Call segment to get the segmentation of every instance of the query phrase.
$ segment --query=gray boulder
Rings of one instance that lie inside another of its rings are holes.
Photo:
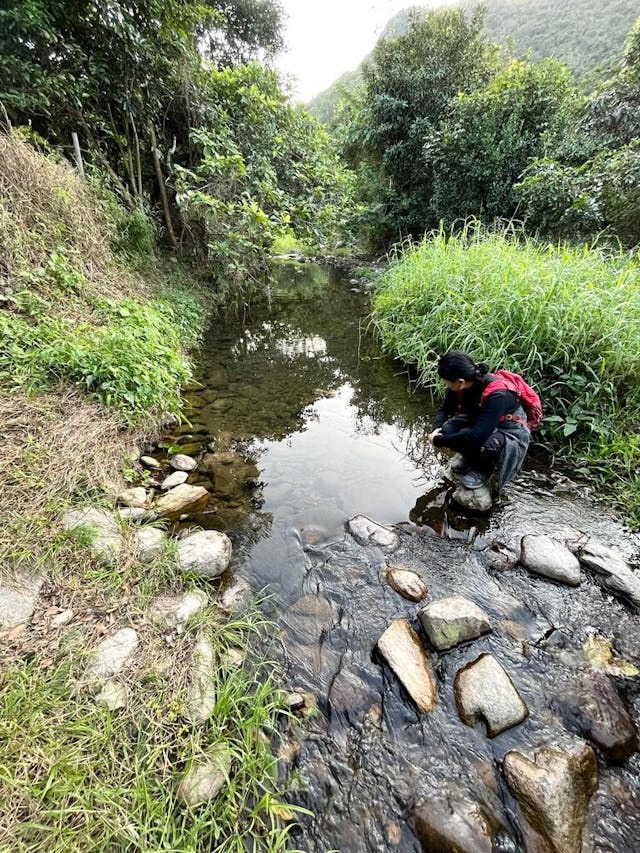
[[[615,594],[624,598],[633,604],[636,608],[640,608],[640,574],[633,571],[621,555],[593,538],[590,538],[577,546],[577,555],[581,564],[593,573],[601,584]]]
[[[190,675],[190,685],[187,698],[186,717],[194,725],[204,723],[211,715],[215,707],[216,699],[214,676],[214,663],[215,657],[212,643],[205,636],[199,636],[196,641],[193,654],[192,669]]]
[[[90,659],[87,671],[88,677],[92,680],[97,681],[104,680],[119,673],[137,648],[139,641],[136,631],[130,628],[123,628],[111,636],[104,639],[95,649]]]
[[[4,630],[13,628],[29,621],[36,607],[39,595],[44,579],[42,575],[25,572],[17,572],[4,578],[0,584],[0,629]]]
[[[472,726],[481,720],[485,721],[489,737],[493,737],[525,720],[528,715],[528,709],[505,670],[495,658],[488,654],[484,654],[457,672],[454,685],[455,698],[459,716],[465,724]]]
[[[69,510],[62,516],[62,524],[65,530],[74,530],[81,527],[94,531],[95,535],[90,545],[90,549],[97,559],[107,563],[115,562],[123,546],[123,541],[118,523],[112,515],[104,510],[92,508],[77,510]]]
[[[549,536],[531,534],[523,537],[521,543],[520,563],[532,573],[572,586],[577,586],[580,582],[580,565],[578,560],[565,545]]]
[[[186,482],[189,475],[186,471],[175,471],[166,477],[161,484],[161,490],[167,491]]]
[[[137,508],[143,509],[147,507],[148,496],[144,487],[134,487],[121,492],[117,497],[117,503],[124,507]]]
[[[582,850],[582,836],[590,799],[597,788],[598,780],[597,763],[593,750],[582,741],[562,747],[544,745],[532,751],[514,750],[506,753],[503,764],[503,771],[509,788],[530,825],[546,842],[553,853],[577,853]]]
[[[214,799],[220,792],[229,778],[232,764],[232,758],[229,750],[221,746],[211,750],[205,760],[191,766],[180,782],[177,793],[178,797],[189,806],[194,806]]]
[[[197,468],[197,463],[195,459],[185,454],[176,454],[169,460],[169,464],[177,471],[190,472]]]
[[[183,594],[159,596],[152,602],[146,617],[153,623],[164,629],[175,629],[183,625],[194,615],[204,608],[208,602],[208,596],[203,591],[195,590]]]
[[[177,558],[180,568],[184,571],[191,572],[203,577],[213,578],[218,577],[224,573],[229,565],[232,553],[232,544],[226,534],[216,531],[205,530],[192,533],[180,540],[177,547]]]
[[[482,635],[491,631],[491,625],[488,617],[484,611],[473,602],[462,596],[453,596],[432,602],[421,610],[418,615],[421,623],[431,643],[439,650],[445,650],[465,642],[476,639]]]
[[[142,563],[147,563],[151,562],[163,553],[167,540],[167,534],[163,531],[157,528],[151,527],[143,527],[134,531],[133,537],[138,549],[138,557]]]
[[[490,488],[487,484],[476,489],[468,489],[459,484],[452,495],[452,500],[460,506],[469,510],[482,513],[487,512],[493,507],[493,501]]]

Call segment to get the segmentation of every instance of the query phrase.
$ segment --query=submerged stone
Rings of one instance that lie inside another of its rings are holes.
[[[400,541],[396,532],[372,520],[365,516],[356,516],[347,522],[348,530],[360,545],[374,545],[385,550],[394,550],[399,547]]]
[[[482,635],[491,631],[491,625],[488,617],[484,611],[473,602],[462,596],[453,596],[432,602],[421,610],[418,615],[421,623],[431,643],[439,650],[445,650],[465,642],[476,639]]]
[[[437,689],[430,661],[418,637],[406,619],[395,619],[379,639],[377,645],[380,652],[414,701],[420,712],[426,713],[432,711],[437,703]]]
[[[481,853],[492,853],[493,849],[492,830],[490,824],[478,803],[472,801],[468,796],[437,794],[420,803],[412,812],[411,821],[414,831],[424,853]]]
[[[489,737],[494,737],[504,731],[524,721],[528,715],[528,709],[505,670],[493,656],[486,654],[459,670],[455,678],[454,691],[459,716],[465,724],[472,726],[481,720],[485,722]]]
[[[615,762],[623,761],[638,750],[638,739],[635,725],[624,702],[607,676],[600,672],[581,673],[574,685],[561,692],[554,704],[561,714],[565,725],[571,730],[593,742],[604,752],[608,759]]]
[[[525,535],[521,541],[521,548],[520,563],[531,572],[567,585],[576,586],[580,583],[580,565],[578,560],[566,546],[549,536],[543,535]]]
[[[583,740],[564,747],[544,745],[532,751],[513,750],[504,755],[503,770],[508,786],[530,825],[547,843],[553,853],[577,853],[582,850],[582,838],[589,802],[598,785],[597,762],[592,749]]]

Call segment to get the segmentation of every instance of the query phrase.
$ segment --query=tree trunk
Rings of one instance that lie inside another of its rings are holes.
[[[168,237],[173,248],[177,250],[178,246],[173,227],[163,174],[158,154],[155,132],[152,125],[149,125],[149,131],[151,143],[151,150],[158,184],[162,202]]]

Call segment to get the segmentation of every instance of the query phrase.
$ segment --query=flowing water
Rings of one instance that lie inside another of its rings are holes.
[[[423,443],[432,412],[429,396],[412,386],[400,365],[381,355],[366,326],[367,294],[342,272],[312,264],[281,263],[269,304],[245,317],[216,324],[202,346],[196,384],[188,393],[190,425],[176,431],[181,448],[202,458],[201,478],[214,493],[214,507],[195,519],[202,526],[226,530],[234,542],[234,572],[272,595],[266,607],[281,627],[279,650],[290,687],[313,695],[318,710],[288,731],[281,764],[293,770],[294,801],[313,810],[295,843],[308,851],[420,851],[413,819],[425,800],[431,810],[465,814],[469,803],[479,803],[499,828],[494,834],[494,850],[521,851],[527,843],[520,814],[504,783],[499,764],[507,750],[557,740],[571,723],[558,709],[557,697],[575,675],[586,668],[582,647],[595,634],[610,638],[618,656],[639,662],[640,618],[586,577],[576,590],[530,576],[520,568],[506,570],[486,557],[493,542],[514,546],[524,533],[587,531],[631,558],[638,543],[612,516],[595,506],[566,475],[530,467],[507,491],[488,519],[464,516],[450,507],[441,463]],[[433,714],[419,714],[374,646],[393,617],[406,616],[417,629],[417,605],[404,600],[380,579],[386,562],[415,569],[427,583],[430,600],[453,594],[467,595],[488,612],[495,630],[476,642],[433,657],[440,701]],[[493,739],[459,722],[452,684],[458,668],[489,651],[502,662],[530,708],[527,722]],[[587,826],[588,849],[620,853],[640,850],[640,764],[637,754],[620,765],[611,765],[599,754],[600,785],[592,801]],[[398,527],[403,545],[392,557],[360,546],[345,532],[345,521],[356,514]],[[640,713],[637,679],[615,678],[637,723]]]

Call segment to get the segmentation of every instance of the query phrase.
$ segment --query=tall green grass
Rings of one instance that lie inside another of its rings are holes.
[[[472,224],[455,236],[438,230],[417,245],[398,250],[375,296],[372,317],[386,351],[418,367],[423,383],[435,385],[437,358],[449,349],[465,349],[477,360],[519,372],[540,391],[546,416],[541,433],[560,454],[585,462],[615,488],[632,521],[640,520],[640,483],[635,472],[640,462],[640,442],[637,435],[640,406],[640,267],[637,257],[588,247],[542,245],[511,230],[491,232]]]

